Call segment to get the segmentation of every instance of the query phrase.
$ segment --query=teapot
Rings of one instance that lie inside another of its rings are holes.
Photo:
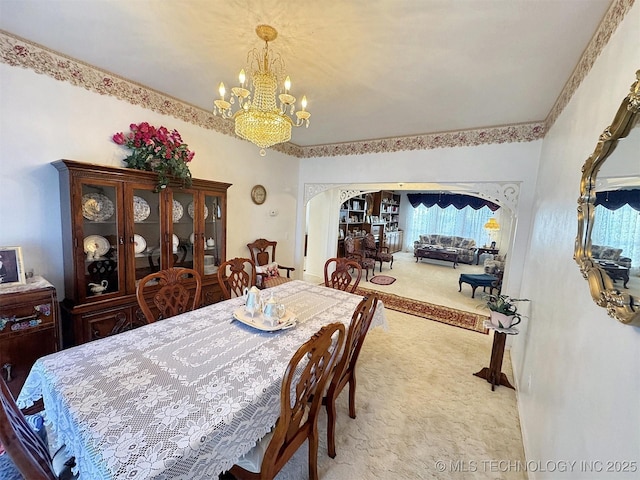
[[[243,296],[245,297],[245,309],[252,317],[256,312],[260,312],[262,308],[262,302],[261,298],[260,293],[256,286],[252,286],[251,289],[245,288],[243,292]]]
[[[270,298],[264,305],[263,310],[263,314],[266,322],[272,326],[276,326],[281,318],[285,315],[286,308],[285,305],[276,301],[272,294]]]
[[[106,280],[102,280],[100,284],[93,283],[89,283],[88,285],[90,289],[91,292],[95,295],[101,294],[107,289],[108,285],[108,281],[105,279]]]

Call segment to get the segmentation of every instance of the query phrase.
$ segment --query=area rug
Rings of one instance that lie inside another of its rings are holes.
[[[379,285],[389,285],[395,282],[396,278],[390,276],[384,275],[376,275],[372,279],[368,280],[372,283]]]
[[[483,327],[483,321],[488,319],[488,316],[473,313],[433,304],[396,295],[368,289],[357,287],[355,294],[364,296],[375,293],[384,304],[385,308],[443,323],[484,334],[488,334],[488,329]]]

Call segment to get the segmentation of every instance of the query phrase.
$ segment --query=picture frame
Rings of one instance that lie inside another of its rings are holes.
[[[0,247],[0,288],[12,285],[26,284],[26,278],[23,261],[21,247],[4,247]]]

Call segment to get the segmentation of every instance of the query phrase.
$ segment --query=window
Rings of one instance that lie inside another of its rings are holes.
[[[409,214],[407,220],[407,235],[406,240],[410,245],[419,238],[419,234],[430,234],[451,235],[475,239],[477,245],[483,245],[489,241],[489,237],[483,226],[494,213],[486,206],[476,210],[468,206],[459,210],[452,205],[445,208],[435,206],[427,208],[422,204],[415,208],[409,209]]]

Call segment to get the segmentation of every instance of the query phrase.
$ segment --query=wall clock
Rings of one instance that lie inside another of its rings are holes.
[[[254,203],[258,205],[260,205],[264,203],[266,199],[267,193],[265,187],[261,185],[256,185],[252,188],[251,193],[251,198]]]

